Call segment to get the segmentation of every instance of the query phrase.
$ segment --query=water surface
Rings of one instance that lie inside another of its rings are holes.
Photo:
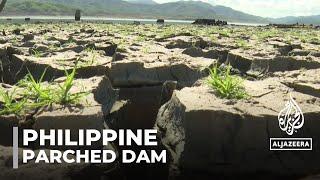
[[[74,17],[72,16],[0,16],[0,22],[24,23],[27,17],[31,19],[30,22],[74,22]],[[156,23],[157,19],[150,19],[128,18],[99,17],[87,16],[83,16],[81,19],[86,22],[90,22],[111,23],[133,23],[134,21],[138,21],[142,23],[143,24],[152,24]],[[165,23],[170,24],[190,24],[195,21],[189,20],[165,20]],[[232,22],[228,22],[228,24],[246,26],[264,26],[268,24],[250,23]]]

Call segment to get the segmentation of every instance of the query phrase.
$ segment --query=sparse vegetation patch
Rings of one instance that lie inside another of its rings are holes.
[[[239,76],[231,75],[231,67],[229,64],[225,69],[219,68],[216,66],[211,69],[209,69],[210,74],[208,79],[207,81],[210,87],[215,91],[217,95],[223,98],[232,99],[243,99],[248,97],[248,95],[245,90],[242,84],[242,80]]]

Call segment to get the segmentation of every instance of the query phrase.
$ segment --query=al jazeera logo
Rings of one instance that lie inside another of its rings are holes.
[[[286,103],[285,108],[281,111],[280,112],[278,116],[279,126],[281,130],[287,134],[288,138],[270,138],[270,150],[279,151],[308,150],[312,150],[312,138],[293,138],[292,136],[297,133],[298,133],[299,129],[303,128],[304,123],[305,121],[303,113],[301,109],[296,102],[292,97],[290,93],[290,98],[288,102]]]

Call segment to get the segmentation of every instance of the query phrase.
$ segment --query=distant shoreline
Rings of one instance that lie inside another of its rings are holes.
[[[136,21],[147,24],[151,24],[156,23],[157,19],[141,18],[132,18],[112,17],[91,16],[83,16],[81,19],[85,21],[98,21],[111,22],[126,23],[130,23]],[[73,21],[75,17],[71,16],[30,16],[26,15],[24,16],[0,16],[0,20],[2,21],[6,21],[11,22],[6,19],[10,19],[13,21],[24,21],[25,18],[31,18],[32,21]],[[165,22],[169,24],[190,24],[195,21],[191,20],[187,20],[169,19],[165,19]],[[269,24],[261,23],[240,22],[228,22],[228,24],[233,25],[254,26],[265,26]]]

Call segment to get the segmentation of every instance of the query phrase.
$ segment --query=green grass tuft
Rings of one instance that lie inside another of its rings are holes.
[[[24,99],[20,101],[17,101],[15,98],[15,90],[14,90],[11,92],[7,91],[2,88],[0,88],[0,100],[2,101],[0,104],[0,115],[8,115],[13,114],[17,115],[21,114],[24,110],[26,102],[26,100]]]
[[[219,97],[230,99],[244,99],[248,97],[248,95],[245,90],[242,84],[243,80],[239,77],[232,75],[231,74],[230,69],[231,71],[231,67],[229,64],[225,70],[220,69],[216,66],[211,69],[209,69],[210,73],[209,77],[207,82],[215,91]]]
[[[32,48],[31,53],[34,57],[39,58],[41,57],[41,55],[40,51],[36,50],[37,49],[33,49]]]
[[[68,105],[72,105],[79,104],[81,99],[88,94],[88,92],[82,91],[76,93],[72,93],[71,90],[74,85],[74,80],[76,73],[77,66],[75,66],[70,74],[66,69],[65,73],[66,77],[65,81],[61,84],[48,83],[48,84],[43,83],[43,80],[46,73],[46,69],[42,74],[39,80],[36,80],[30,72],[26,76],[25,78],[17,83],[17,88],[20,88],[24,90],[22,93],[19,93],[19,101],[17,98],[17,94],[15,90],[11,91],[5,90],[2,88],[0,88],[0,115],[7,115],[12,114],[19,115],[23,115],[27,112],[38,109],[37,108],[50,106],[53,104]]]
[[[43,80],[44,77],[47,69],[45,69],[41,76],[39,80],[36,80],[29,71],[25,78],[23,80],[19,81],[18,86],[24,89],[25,89],[24,94],[23,94],[26,99],[30,99],[33,101],[30,105],[34,107],[48,106],[53,104],[55,101],[54,92],[54,88],[48,85],[44,85]]]
[[[236,45],[239,47],[244,49],[247,50],[251,48],[250,43],[249,45],[248,41],[241,39],[237,39],[236,41]]]
[[[71,93],[70,91],[74,84],[74,80],[76,73],[76,67],[74,67],[71,73],[69,73],[66,71],[65,70],[66,79],[62,86],[59,83],[59,88],[56,93],[58,98],[57,101],[57,103],[65,105],[66,104],[77,104],[83,96],[87,95],[89,93],[83,91],[76,93]]]

